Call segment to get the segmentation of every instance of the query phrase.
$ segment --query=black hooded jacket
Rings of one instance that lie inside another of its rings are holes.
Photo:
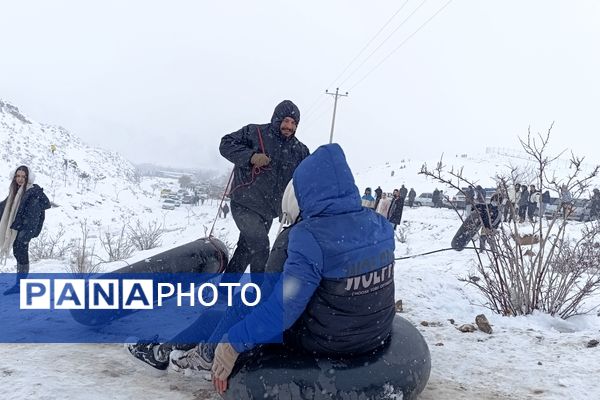
[[[309,155],[309,149],[297,139],[295,135],[287,138],[280,133],[280,125],[284,118],[291,117],[298,123],[301,115],[296,105],[289,100],[285,100],[276,107],[270,123],[261,125],[253,124],[244,127],[238,131],[227,135],[222,138],[219,150],[223,156],[234,164],[234,176],[230,191],[231,200],[256,212],[266,219],[278,217],[281,213],[281,202],[284,191],[294,171],[301,161]],[[253,167],[250,160],[254,154],[264,152],[259,137],[259,131],[264,147],[264,151],[271,160],[270,164],[264,168],[257,174],[253,172]]]
[[[45,210],[50,208],[50,202],[40,186],[35,184],[25,192],[22,198],[13,223],[10,228],[19,231],[20,237],[27,241],[38,236],[40,234],[45,218]],[[4,211],[6,199],[0,205],[0,217]]]

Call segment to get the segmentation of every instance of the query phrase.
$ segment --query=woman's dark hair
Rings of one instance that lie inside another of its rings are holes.
[[[29,170],[27,166],[21,165],[15,171],[10,187],[10,193],[14,196],[16,196],[17,190],[18,192],[19,187],[16,181],[16,175],[18,171],[22,171],[25,172],[25,182],[24,184],[25,188],[27,187],[29,175]]]

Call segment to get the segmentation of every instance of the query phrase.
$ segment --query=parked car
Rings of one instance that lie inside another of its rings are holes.
[[[550,199],[550,203],[546,204],[545,206],[544,213],[544,217],[547,219],[551,219],[553,218],[555,213],[556,213],[560,203],[560,199],[558,198],[551,197]]]
[[[184,195],[182,200],[182,204],[193,204],[193,196],[188,195]]]
[[[162,209],[173,210],[175,209],[176,205],[176,201],[170,198],[166,198],[168,199],[165,199],[162,205]]]
[[[458,191],[451,199],[451,203],[458,209],[464,209],[466,206],[466,198],[464,194],[468,189],[467,187],[462,188],[462,192]],[[492,196],[498,190],[495,188],[485,188],[486,196],[486,202],[489,202]]]
[[[568,220],[583,221],[590,221],[590,207],[589,200],[585,199],[574,199],[573,202],[572,209],[567,218]],[[551,198],[551,203],[547,205],[545,209],[544,216],[546,219],[550,219],[554,218],[556,212],[560,218],[564,212],[560,206],[560,198]]]
[[[417,197],[415,199],[413,205],[416,206],[426,206],[433,207],[434,205],[432,200],[433,194],[431,193],[422,193]],[[443,195],[442,204],[443,207],[451,208],[451,204],[450,203],[445,195]]]

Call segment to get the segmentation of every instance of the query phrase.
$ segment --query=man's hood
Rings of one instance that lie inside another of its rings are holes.
[[[362,209],[360,195],[342,149],[338,144],[328,144],[320,147],[311,155],[302,161],[295,171],[293,177],[293,185],[302,218],[306,219],[317,216],[327,216],[359,211]]]
[[[286,117],[290,117],[294,119],[298,126],[300,119],[300,113],[299,109],[291,100],[285,100],[278,104],[275,108],[271,121],[271,123],[278,132],[282,122]]]

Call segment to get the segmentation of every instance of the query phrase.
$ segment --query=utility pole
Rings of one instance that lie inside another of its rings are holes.
[[[348,91],[344,94],[339,94],[339,88],[336,88],[336,89],[335,93],[330,93],[327,89],[325,93],[334,96],[334,105],[332,121],[331,127],[330,138],[329,143],[331,144],[333,140],[333,136],[335,123],[336,112],[337,106],[337,102],[339,97],[344,97],[348,96]]]

